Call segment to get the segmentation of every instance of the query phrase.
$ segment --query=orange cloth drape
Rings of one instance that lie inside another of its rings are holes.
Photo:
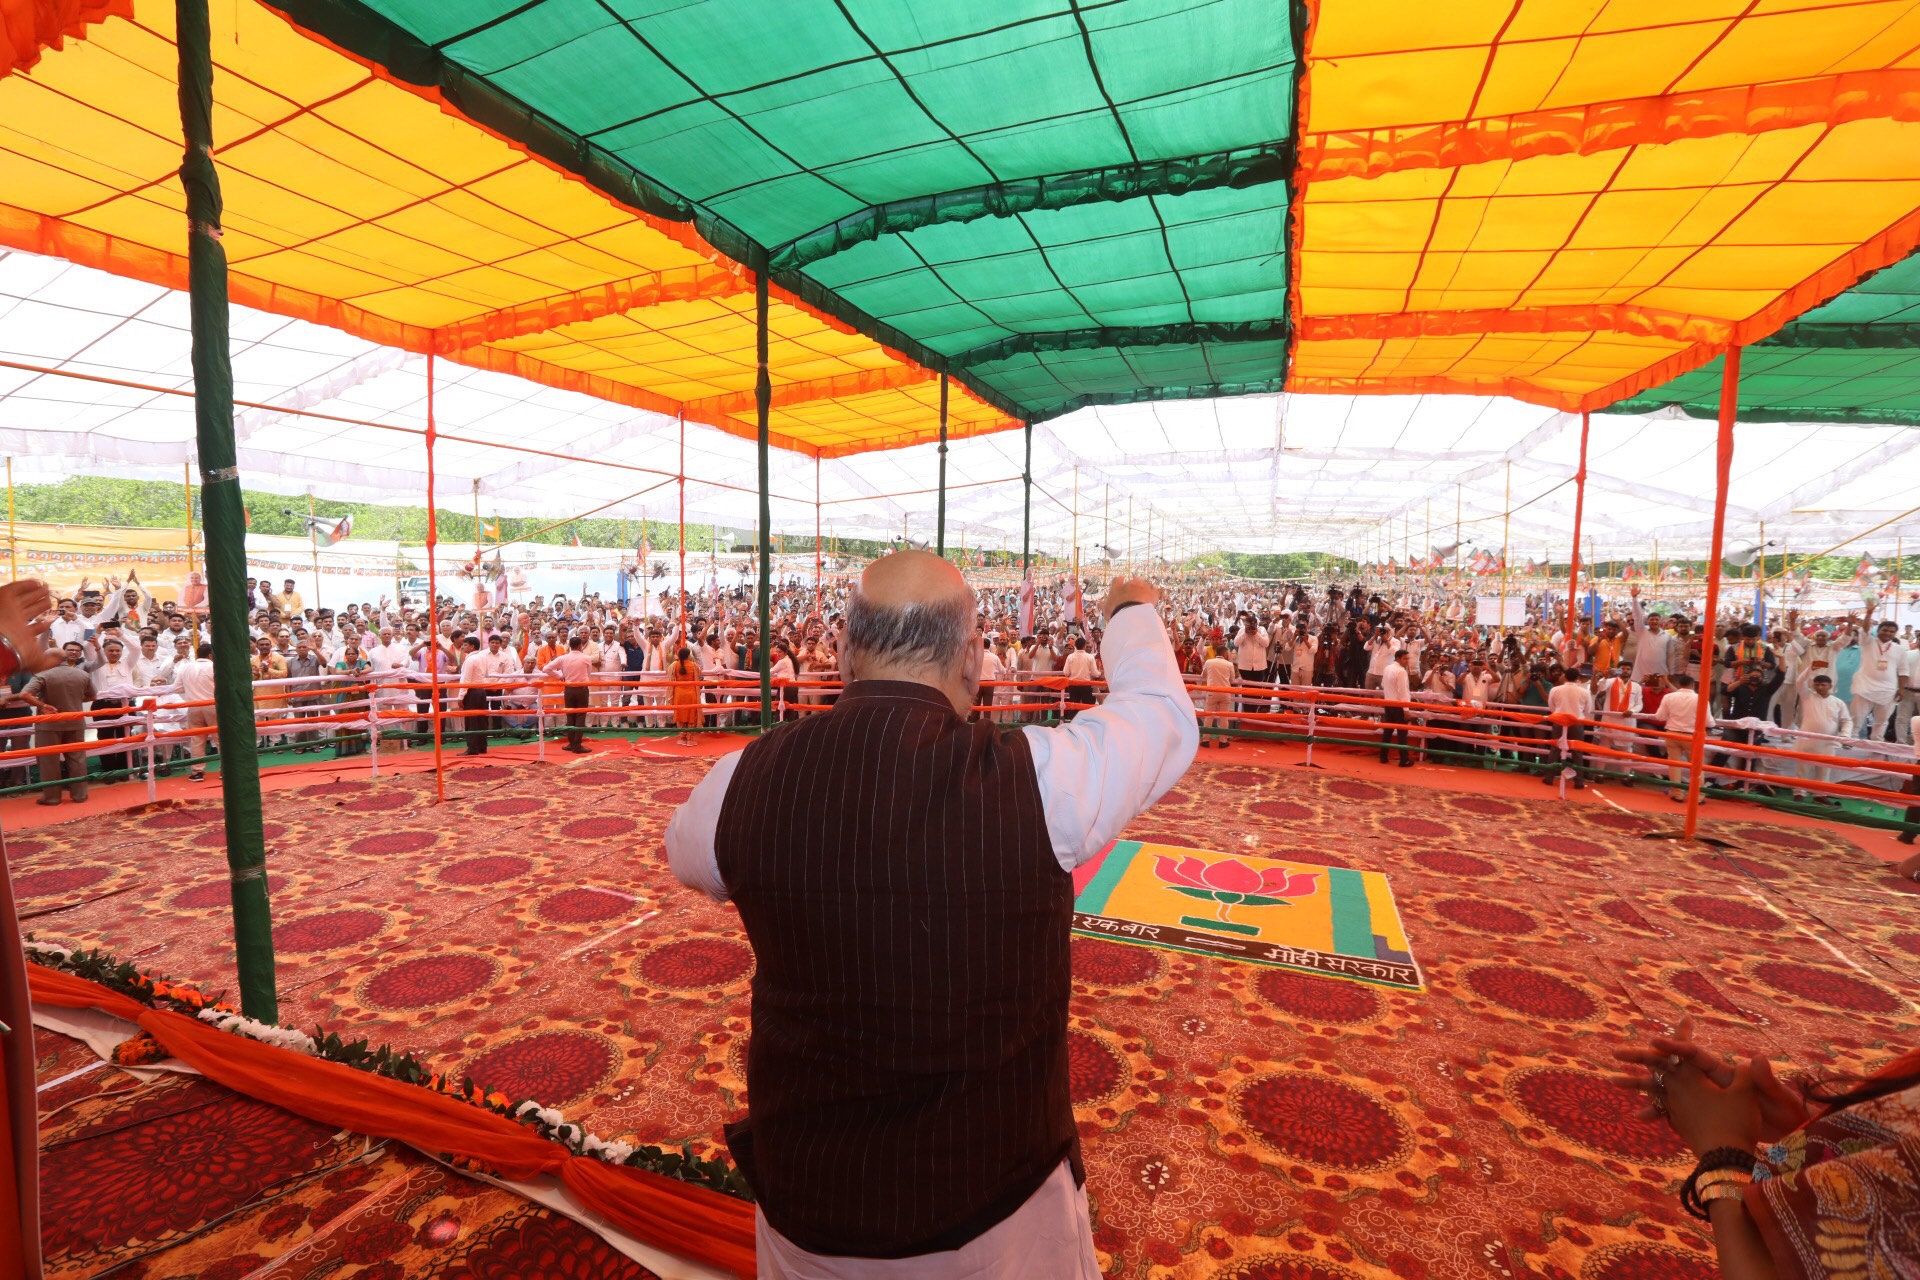
[[[132,17],[132,0],[0,0],[0,77],[31,68],[38,60],[43,48],[60,49],[64,37],[82,38],[87,24],[100,22],[111,16]]]
[[[148,1008],[103,986],[43,966],[29,965],[29,985],[34,1002],[58,1007],[97,1009],[140,1026],[176,1058],[230,1089],[315,1121],[408,1143],[427,1152],[474,1159],[506,1179],[523,1181],[553,1172],[580,1202],[646,1244],[747,1278],[755,1275],[754,1212],[748,1203],[652,1173],[574,1155],[515,1121],[445,1095],[227,1033],[182,1014]]]

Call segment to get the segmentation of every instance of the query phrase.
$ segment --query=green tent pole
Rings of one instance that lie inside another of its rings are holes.
[[[1023,575],[1030,575],[1031,567],[1030,534],[1031,500],[1031,454],[1032,428],[1030,420],[1024,424],[1023,515],[1023,534],[1022,551]]]
[[[757,333],[756,342],[757,375],[755,388],[758,432],[759,524],[759,566],[758,599],[760,634],[758,646],[758,663],[761,687],[760,729],[764,732],[772,725],[770,582],[771,578],[770,533],[770,468],[769,451],[771,392],[768,363],[769,294],[765,262],[760,262],[755,272]]]
[[[939,379],[938,511],[937,516],[936,553],[945,558],[947,455],[949,383],[947,374],[943,371]]]
[[[246,1016],[272,1025],[278,1018],[251,680],[244,517],[233,426],[233,385],[228,336],[227,264],[221,238],[222,195],[212,152],[212,78],[208,0],[179,0],[176,9],[179,99],[185,146],[180,175],[186,198],[189,232],[189,277],[197,452],[202,476],[203,520],[218,733],[222,751],[220,773],[241,1007]]]

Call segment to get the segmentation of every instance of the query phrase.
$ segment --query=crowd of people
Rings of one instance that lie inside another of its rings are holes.
[[[1164,583],[1159,609],[1203,717],[1204,745],[1225,745],[1230,729],[1285,730],[1303,689],[1345,690],[1351,697],[1317,704],[1330,716],[1378,720],[1380,754],[1409,767],[1424,759],[1529,770],[1584,786],[1580,764],[1681,785],[1688,756],[1685,736],[1705,713],[1716,737],[1714,763],[1756,764],[1736,751],[1786,729],[1796,750],[1834,757],[1853,739],[1912,749],[1920,699],[1920,635],[1875,616],[1873,601],[1854,612],[1763,620],[1737,605],[1707,628],[1688,601],[1647,601],[1637,585],[1570,620],[1562,598],[1527,596],[1524,621],[1507,627],[1480,622],[1472,583],[1256,582],[1217,574],[1178,573]],[[248,579],[250,663],[263,746],[349,754],[367,750],[366,708],[377,711],[390,750],[431,740],[432,685],[442,682],[443,735],[469,753],[483,753],[491,736],[563,716],[567,751],[586,752],[585,729],[725,729],[758,721],[762,640],[782,714],[790,719],[836,698],[850,582],[788,575],[772,588],[768,627],[760,627],[752,587],[721,588],[713,577],[685,595],[658,562],[630,600],[558,596],[504,602],[482,581],[466,600],[371,600],[332,608],[305,602],[293,580]],[[47,637],[66,667],[16,685],[0,708],[0,749],[26,745],[10,718],[91,708],[96,741],[139,731],[129,713],[151,706],[159,729],[192,731],[168,738],[157,763],[200,773],[213,740],[211,643],[200,612],[153,596],[132,574],[59,597]],[[1101,628],[1084,615],[1092,581],[1011,579],[977,581],[986,689],[980,715],[1008,723],[1072,716],[1102,698]],[[43,804],[87,794],[86,726],[76,720],[37,726],[34,745],[76,748],[40,761]],[[1593,721],[1564,733],[1543,722],[1480,716],[1489,707]],[[95,747],[95,766],[105,776],[137,776],[145,761]],[[1831,776],[1831,766],[1803,761],[1791,777],[1730,783],[1768,789]],[[1643,757],[1623,762],[1581,751],[1594,743]],[[1710,689],[1701,690],[1703,645],[1714,652]],[[11,766],[3,780],[23,785],[24,765]]]

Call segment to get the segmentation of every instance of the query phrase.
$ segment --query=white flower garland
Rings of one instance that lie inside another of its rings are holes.
[[[510,1117],[567,1148],[571,1154],[623,1166],[637,1152],[634,1143],[606,1140],[567,1120],[561,1111],[541,1106],[537,1101],[527,1099],[511,1110]],[[323,1058],[315,1038],[292,1028],[268,1024],[236,1012],[209,1007],[199,1009],[196,1016],[218,1030],[305,1055]],[[53,968],[66,968],[75,955],[70,948],[31,939],[24,944],[29,958]]]
[[[208,1007],[200,1010],[196,1016],[220,1030],[309,1056],[317,1056],[317,1045],[313,1038],[299,1031],[258,1021],[239,1014]]]

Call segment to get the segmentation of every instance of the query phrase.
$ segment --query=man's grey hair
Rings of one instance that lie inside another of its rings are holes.
[[[958,660],[971,643],[978,611],[972,592],[954,594],[937,601],[890,607],[873,603],[856,590],[849,606],[843,644],[845,651],[894,663],[945,666]]]

